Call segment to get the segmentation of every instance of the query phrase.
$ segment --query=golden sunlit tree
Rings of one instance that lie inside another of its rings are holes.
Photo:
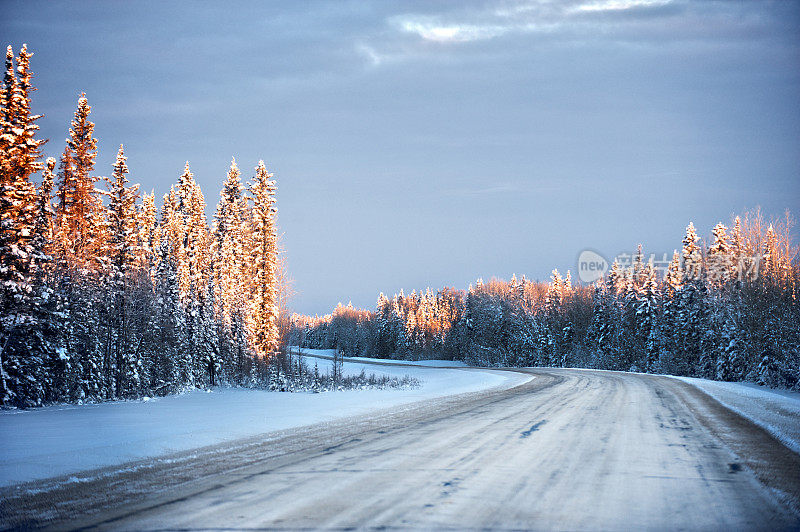
[[[83,93],[79,99],[67,140],[67,144],[60,163],[56,234],[57,252],[61,263],[71,270],[87,272],[97,271],[102,265],[103,259],[102,254],[107,233],[105,223],[105,209],[95,186],[100,177],[91,175],[93,171],[97,154],[97,140],[93,135],[95,124],[88,119],[92,109]]]
[[[250,312],[248,316],[248,329],[255,354],[262,359],[267,359],[278,350],[278,300],[277,271],[278,265],[275,196],[276,187],[275,182],[261,160],[250,188],[253,202],[252,213],[252,249],[251,254],[254,270],[252,274],[252,290]]]
[[[5,73],[0,91],[0,347],[0,404],[29,400],[38,405],[43,397],[42,386],[35,378],[41,374],[42,359],[39,346],[32,343],[31,327],[35,326],[34,308],[36,304],[35,283],[36,267],[44,257],[44,240],[34,238],[37,220],[38,195],[30,176],[42,168],[40,147],[44,141],[35,138],[39,116],[31,114],[30,95],[35,89],[32,85],[27,48],[23,46],[17,58],[17,68],[15,73],[13,51],[10,45],[7,49]]]

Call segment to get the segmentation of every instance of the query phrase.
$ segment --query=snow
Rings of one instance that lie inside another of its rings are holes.
[[[423,360],[417,361],[386,359],[371,358],[365,357],[344,357],[343,360],[353,363],[391,364],[409,366],[407,365],[430,367],[468,367],[466,363],[462,361],[442,360]],[[333,357],[336,351],[332,349],[311,349],[303,348],[301,352],[312,356],[325,357]],[[381,369],[370,366],[370,371],[377,374]],[[320,360],[309,357],[306,362],[313,365],[315,360]],[[293,352],[297,352],[297,348],[293,346]]]
[[[688,377],[674,377],[696,386],[728,408],[750,420],[765,429],[795,452],[800,453],[800,393],[782,390],[776,390],[750,383],[742,382],[724,382]]]
[[[437,369],[426,367],[431,361],[413,366],[391,366],[373,365],[363,361],[358,363],[344,362],[343,369],[346,374],[357,374],[363,369],[368,373],[383,374],[399,377],[409,375],[421,381],[422,386],[412,389],[356,390],[322,393],[286,393],[255,390],[218,388],[211,391],[197,390],[175,396],[89,405],[63,405],[25,411],[5,411],[0,414],[0,487],[108,466],[258,435],[264,433],[364,414],[380,409],[438,397],[499,387],[512,387],[532,378],[518,373],[458,368]],[[329,360],[308,358],[313,368],[314,360],[322,373],[331,365]],[[333,355],[333,351],[321,351],[312,354]]]

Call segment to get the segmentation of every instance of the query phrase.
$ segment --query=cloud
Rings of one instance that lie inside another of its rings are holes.
[[[404,32],[416,34],[428,41],[445,42],[466,42],[491,39],[502,35],[512,30],[513,26],[506,25],[466,24],[453,23],[449,24],[442,24],[430,19],[419,18],[413,17],[398,17],[393,20],[394,25],[398,27]]]
[[[587,15],[659,8],[673,4],[673,0],[595,0],[589,1],[583,0],[575,3],[538,1],[528,2],[506,3],[492,9],[465,9],[461,11],[435,15],[408,14],[392,16],[388,19],[390,26],[403,33],[416,35],[425,41],[445,43],[463,43],[488,40],[512,34],[555,33],[562,29],[566,33],[576,30],[591,31],[612,22],[597,18],[587,18]]]
[[[372,66],[380,66],[384,62],[385,56],[379,53],[372,47],[363,43],[359,43],[356,47],[357,51],[361,54],[368,59]]]
[[[782,10],[765,10],[756,4],[717,2],[688,2],[684,0],[505,0],[480,4],[464,3],[448,9],[386,14],[384,31],[376,32],[364,40],[379,58],[389,53],[397,58],[447,54],[452,59],[462,49],[480,53],[493,53],[503,47],[488,43],[516,39],[514,46],[521,44],[523,39],[535,39],[540,43],[594,44],[603,42],[624,45],[686,43],[696,46],[706,43],[714,46],[730,44],[737,45],[744,40],[770,39],[770,29],[792,24],[778,13],[793,11],[787,7]],[[460,46],[471,43],[487,43],[483,48]]]
[[[672,0],[602,0],[582,4],[575,6],[570,9],[571,12],[593,12],[616,11],[622,11],[637,8],[643,8],[662,7],[672,3]]]

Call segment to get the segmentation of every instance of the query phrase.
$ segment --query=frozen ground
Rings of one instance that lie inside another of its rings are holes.
[[[0,487],[92,469],[238,439],[273,431],[297,427],[365,413],[376,410],[437,397],[498,387],[508,387],[527,381],[531,377],[513,373],[466,369],[438,369],[402,366],[396,367],[345,362],[344,372],[358,374],[362,368],[367,372],[395,376],[411,375],[423,382],[420,388],[405,390],[372,390],[331,392],[322,394],[269,392],[254,390],[216,388],[212,392],[197,391],[170,397],[77,406],[73,405],[55,406],[27,411],[7,411],[0,413]],[[316,360],[323,373],[331,362],[322,359],[309,359],[312,365]]]
[[[800,393],[795,392],[775,390],[750,383],[736,382],[722,382],[703,379],[684,377],[675,377],[697,387],[717,400],[725,406],[754,422],[768,431],[796,452],[800,453]]]

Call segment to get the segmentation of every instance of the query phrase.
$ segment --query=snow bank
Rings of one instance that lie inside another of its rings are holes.
[[[750,383],[738,382],[724,382],[686,377],[674,377],[696,386],[728,408],[747,418],[765,429],[796,452],[800,453],[800,393],[795,392],[775,390]]]
[[[409,375],[421,381],[422,387],[406,390],[359,390],[323,393],[288,393],[219,388],[209,392],[197,391],[170,397],[87,405],[53,406],[34,410],[0,412],[0,487],[96,468],[117,465],[129,461],[215,444],[265,433],[367,413],[375,410],[432,398],[502,386],[510,387],[530,379],[522,374],[470,369],[441,369],[401,366],[395,367],[345,362],[344,372],[358,374],[363,368],[367,373],[386,374],[399,377]],[[312,368],[315,361],[324,373],[331,361],[309,358]]]

